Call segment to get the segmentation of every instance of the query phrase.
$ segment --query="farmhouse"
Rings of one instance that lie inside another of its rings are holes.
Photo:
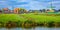
[[[19,8],[15,8],[14,11],[15,14],[21,14],[26,13],[28,12],[24,9]]]
[[[3,13],[7,14],[8,13],[11,11],[7,8],[3,8]]]
[[[17,14],[18,14],[18,13],[20,9],[21,8],[14,8],[14,13]]]

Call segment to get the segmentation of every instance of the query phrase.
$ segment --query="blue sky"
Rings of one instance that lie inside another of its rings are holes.
[[[59,9],[60,7],[60,0],[0,0],[0,8],[8,8],[12,10],[14,8],[25,8],[29,10],[30,9],[36,10],[35,9],[37,10],[42,9],[49,9],[50,7],[51,1],[54,7],[56,8],[54,9]],[[53,1],[54,2],[52,2],[52,1]]]

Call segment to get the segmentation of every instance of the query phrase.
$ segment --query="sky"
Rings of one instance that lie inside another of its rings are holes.
[[[52,2],[52,6],[56,9],[60,9],[60,0],[0,0],[0,8],[8,8],[12,10],[14,8],[24,8],[28,10],[32,9],[33,10],[45,9],[49,9],[51,5]]]

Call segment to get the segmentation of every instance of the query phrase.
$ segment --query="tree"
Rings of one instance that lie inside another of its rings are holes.
[[[60,8],[58,11],[60,12]]]
[[[41,11],[45,12],[47,10],[44,9]]]
[[[28,11],[26,9],[22,8],[21,7],[19,11],[21,12],[19,13],[27,13]]]

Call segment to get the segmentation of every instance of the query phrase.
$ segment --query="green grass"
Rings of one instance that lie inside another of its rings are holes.
[[[25,19],[29,19],[29,18],[33,20],[31,21],[34,21],[38,23],[42,23],[40,22],[45,23],[52,22],[52,21],[56,22],[60,22],[60,16],[52,16],[44,15],[40,15],[28,14],[23,14],[21,15],[27,18]]]
[[[3,23],[10,21],[14,21],[12,22],[17,21],[22,21],[22,22],[27,20],[21,17],[17,14],[0,14],[0,22],[5,22]]]
[[[37,23],[46,23],[54,21],[55,22],[60,22],[60,16],[52,16],[42,15],[38,14],[40,15],[30,14],[0,14],[0,22],[5,22],[3,23],[10,21],[14,21],[12,22],[16,21],[14,22],[19,21],[24,22],[28,20],[30,20]]]

